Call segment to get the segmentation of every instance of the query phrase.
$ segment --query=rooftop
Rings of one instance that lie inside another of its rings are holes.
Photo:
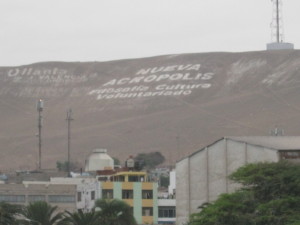
[[[300,136],[243,136],[239,137],[235,136],[236,137],[223,137],[225,138],[250,144],[269,148],[277,150],[300,150]]]

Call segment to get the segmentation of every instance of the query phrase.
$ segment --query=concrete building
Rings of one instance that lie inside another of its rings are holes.
[[[146,172],[122,171],[124,172],[118,172],[107,177],[106,181],[101,181],[101,191],[102,189],[101,197],[110,199],[120,199],[128,203],[132,208],[134,216],[138,224],[157,224],[158,218],[157,190],[158,186],[156,182],[151,182],[147,181],[147,176]],[[100,180],[104,180],[102,175]]]
[[[284,159],[300,162],[300,137],[278,136],[269,136],[267,137],[260,136],[256,137],[225,137],[203,148],[178,162],[177,161],[176,167],[176,224],[181,225],[187,222],[191,213],[199,212],[198,207],[204,203],[216,200],[221,193],[229,193],[235,191],[238,186],[229,180],[228,176],[238,168],[248,163],[263,162],[277,162]]]
[[[176,201],[175,196],[176,198],[175,191],[176,187],[175,186],[175,170],[169,171],[168,169],[169,184],[168,189],[164,188],[160,188],[158,192],[158,224],[175,224],[176,220]]]
[[[170,199],[165,198],[163,199],[158,199],[158,224],[175,224],[176,220],[176,200],[174,199],[168,198]]]
[[[176,172],[177,171],[174,170],[170,171],[169,176],[169,181],[170,179],[168,190],[169,195],[171,195],[175,197],[176,195]]]
[[[0,201],[8,202],[14,204],[19,204],[26,205],[31,202],[40,201],[45,201],[53,205],[58,206],[59,211],[63,211],[67,210],[71,212],[78,209],[89,210],[94,206],[94,202],[98,197],[99,184],[96,179],[87,181],[85,179],[63,178],[54,178],[49,181],[24,181],[21,183],[4,183],[0,184]]]

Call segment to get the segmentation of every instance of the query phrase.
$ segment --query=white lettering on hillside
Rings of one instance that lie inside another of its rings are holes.
[[[167,81],[189,81],[206,80],[211,80],[214,74],[212,73],[204,73],[206,74],[199,73],[195,74],[187,73],[175,73],[173,74],[161,74],[159,75],[151,74],[147,76],[132,77],[134,78],[127,77],[119,79],[113,79],[102,85],[105,86],[111,86],[129,84],[149,83]]]
[[[193,91],[197,89],[206,89],[211,87],[212,85],[209,81],[214,78],[214,73],[208,72],[204,73],[200,71],[201,64],[188,64],[184,65],[176,65],[166,66],[147,68],[143,68],[137,71],[135,75],[131,77],[129,76],[118,79],[112,79],[104,83],[100,88],[92,90],[87,95],[96,95],[98,100],[108,99],[117,99],[138,98],[145,97],[168,96],[186,96],[192,94]]]
[[[8,70],[7,73],[7,77],[11,79],[12,79],[13,82],[20,83],[27,83],[31,84],[40,83],[51,83],[58,84],[79,83],[84,82],[88,80],[88,76],[86,74],[80,75],[75,75],[71,73],[64,69],[60,69],[55,67],[50,69],[46,69],[46,68],[41,69],[30,67],[26,67],[22,68],[13,68]]]
[[[142,69],[137,72],[136,75],[145,75],[160,72],[167,72],[178,71],[182,71],[187,70],[185,71],[194,70],[198,71],[200,69],[201,65],[202,64],[189,64],[187,65],[175,65],[169,66],[155,67],[146,69]]]

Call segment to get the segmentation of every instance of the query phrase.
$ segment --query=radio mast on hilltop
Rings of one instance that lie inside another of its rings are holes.
[[[271,25],[272,39],[272,41],[274,37],[277,39],[275,39],[277,43],[283,42],[284,37],[283,30],[283,25],[282,4],[282,0],[273,0],[273,13]]]
[[[273,4],[273,9],[271,27],[271,35],[272,43],[268,43],[267,46],[267,50],[271,50],[290,49],[294,49],[294,45],[290,43],[285,43],[284,40],[283,18],[282,7],[282,0],[271,0]]]

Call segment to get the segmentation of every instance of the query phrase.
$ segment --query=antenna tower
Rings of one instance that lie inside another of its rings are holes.
[[[275,50],[290,49],[294,49],[294,45],[290,43],[285,43],[284,40],[283,18],[282,8],[282,0],[271,0],[273,5],[273,9],[271,27],[271,39],[272,43],[268,43],[267,46],[267,50]]]
[[[42,99],[38,100],[37,104],[38,118],[38,136],[39,140],[38,143],[39,153],[38,166],[38,170],[41,170],[41,157],[42,151],[41,153],[42,145],[42,112],[44,107],[44,103]]]
[[[284,41],[283,21],[282,8],[282,0],[272,0],[273,6],[273,12],[271,26],[272,37],[272,41],[279,43]]]
[[[70,151],[71,135],[71,121],[73,120],[72,115],[72,109],[69,109],[67,112],[67,118],[66,118],[68,126],[68,158],[67,167],[68,173],[68,177],[71,177],[70,164]]]

